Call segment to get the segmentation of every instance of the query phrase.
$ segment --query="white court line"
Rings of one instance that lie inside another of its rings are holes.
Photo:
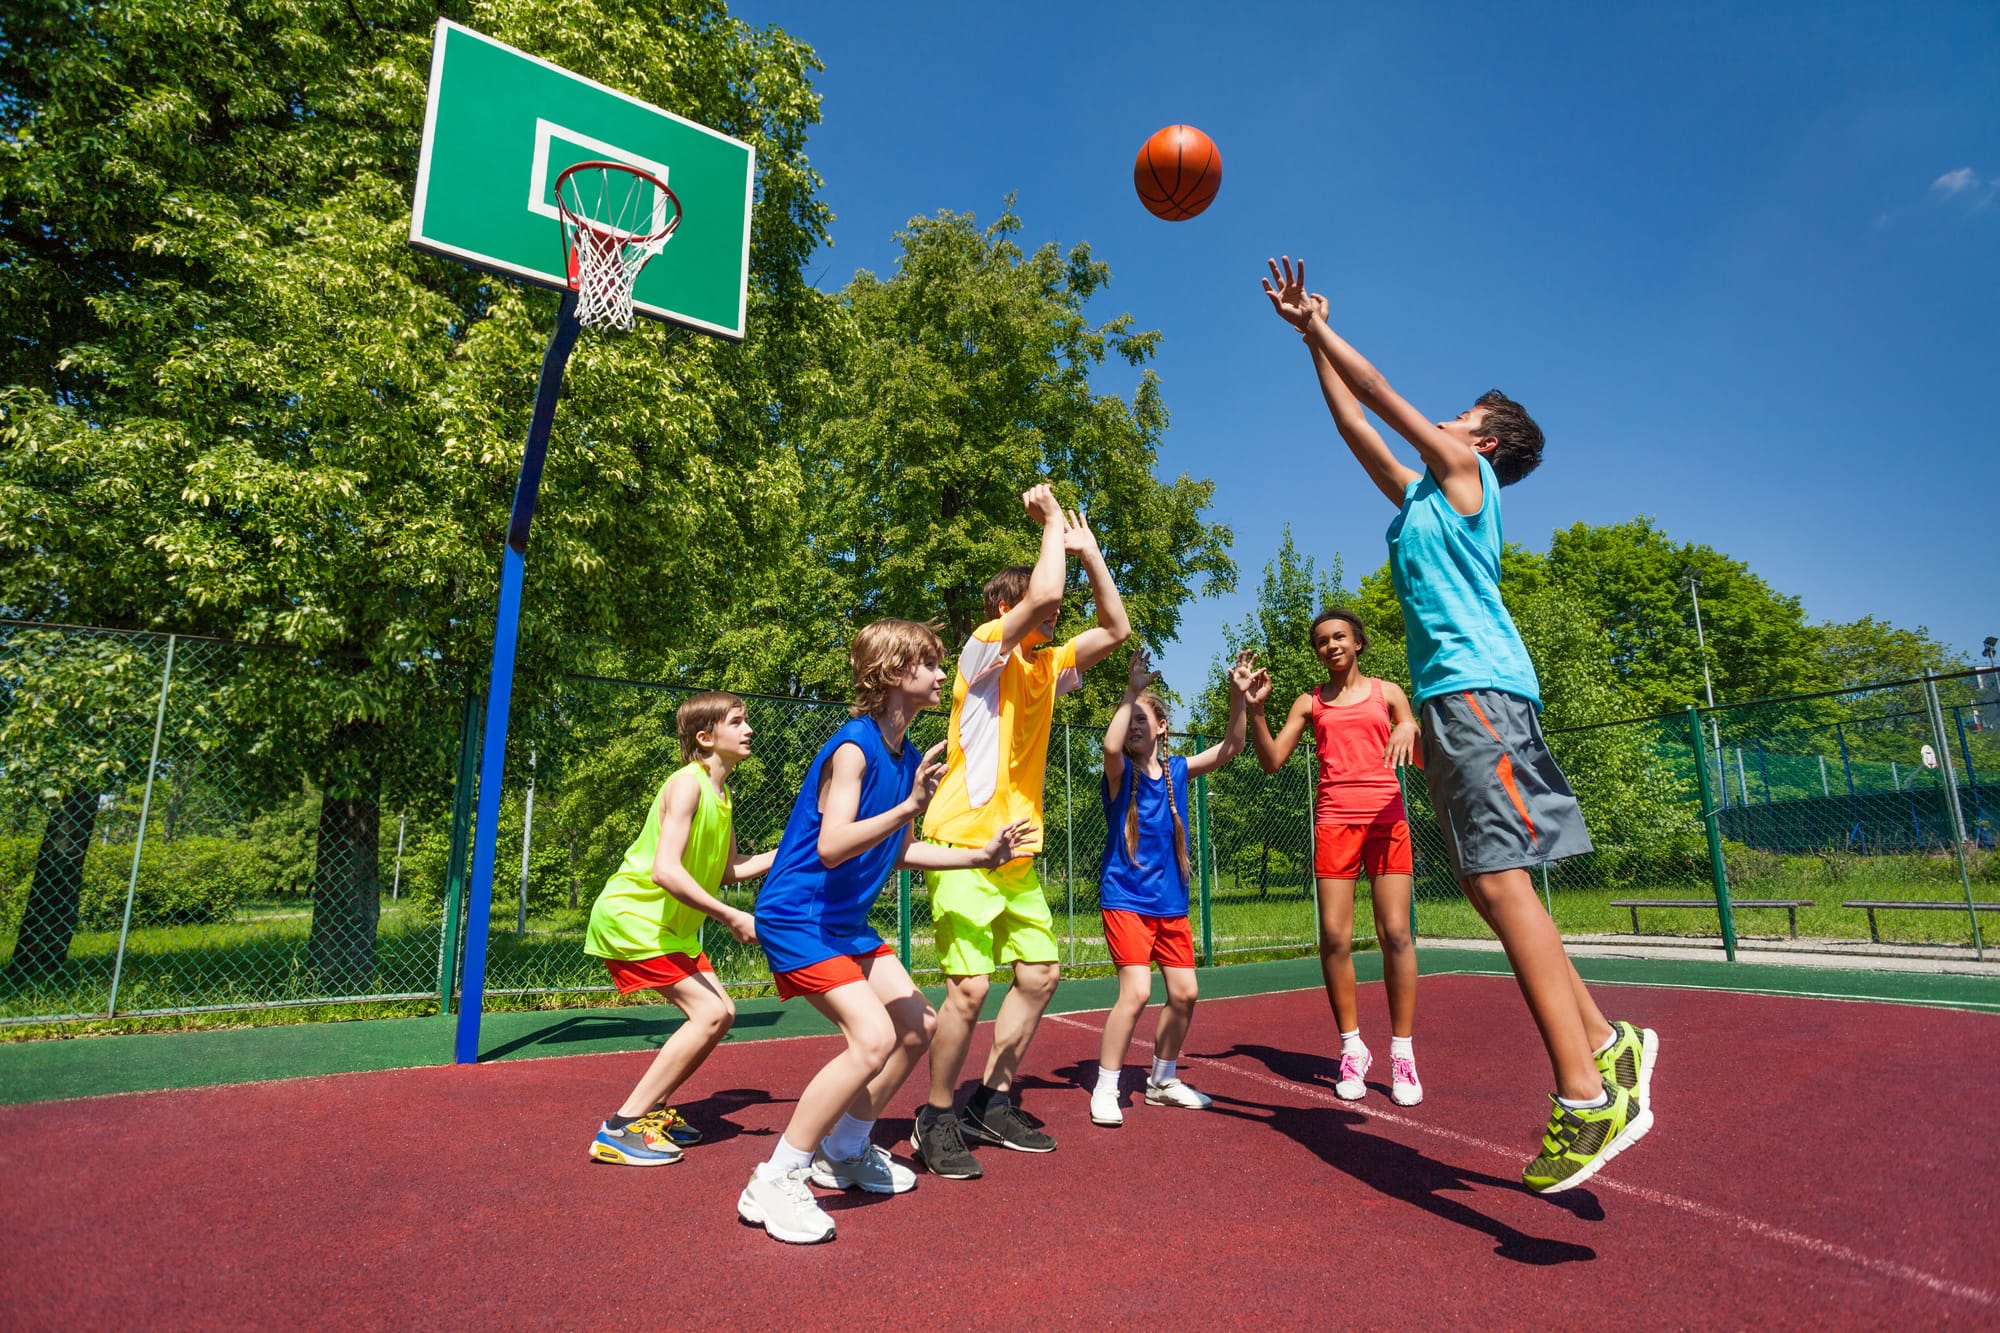
[[[1593,1176],[1591,1184],[1711,1221],[1726,1224],[1761,1237],[1874,1273],[1918,1285],[1938,1293],[1987,1307],[2000,1306],[2000,1293],[1955,1281],[1845,1246],[1668,1193],[1599,1176]],[[1181,1064],[1198,1064],[1277,1089],[1284,1090],[1516,1161],[1521,1157],[1518,1149],[1338,1098],[1321,1089],[1219,1061],[1181,1055]],[[1101,1033],[1102,1028],[1065,1015],[1048,1015],[1044,1021]],[[1131,1044],[1151,1050],[1153,1044],[1135,1035]]]

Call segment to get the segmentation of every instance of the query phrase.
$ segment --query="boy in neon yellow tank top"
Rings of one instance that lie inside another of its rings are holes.
[[[686,1020],[667,1041],[619,1109],[604,1121],[590,1146],[592,1160],[635,1166],[667,1165],[679,1160],[684,1146],[700,1137],[666,1102],[730,1030],[736,1011],[702,948],[702,924],[713,918],[744,944],[756,942],[754,917],[714,897],[720,885],[759,876],[771,865],[772,853],[743,858],[735,846],[728,776],[748,754],[752,732],[740,697],[718,690],[698,695],[679,708],[676,721],[687,763],[668,778],[652,802],[646,822],[592,907],[584,952],[603,959],[621,994],[651,987],[683,1011]]]

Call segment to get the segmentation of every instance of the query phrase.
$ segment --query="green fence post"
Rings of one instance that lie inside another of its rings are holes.
[[[1196,812],[1199,888],[1202,923],[1203,966],[1214,966],[1214,955],[1212,921],[1212,880],[1210,858],[1207,801],[1208,779],[1206,773],[1196,778]],[[1196,737],[1197,753],[1202,746],[1202,738]]]
[[[466,696],[460,736],[458,773],[456,777],[447,871],[447,889],[439,957],[438,980],[440,1014],[451,1015],[465,883],[464,861],[470,837],[478,759],[478,739],[483,726],[483,708],[476,696]]]
[[[1737,944],[1727,879],[1726,865],[1713,797],[1713,790],[1708,776],[1699,716],[1692,704],[1687,710],[1693,752],[1696,759],[1699,794],[1710,857],[1711,873],[1727,960],[1736,961]]]
[[[899,870],[896,874],[899,921],[899,958],[907,972],[912,968],[911,914],[911,873],[907,870]]]

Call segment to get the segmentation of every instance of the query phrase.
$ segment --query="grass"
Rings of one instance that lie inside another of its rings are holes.
[[[117,945],[116,931],[80,932],[62,975],[0,991],[0,1041],[102,1032],[288,1024],[346,1018],[433,1014],[440,939],[435,919],[402,903],[383,905],[373,987],[376,994],[417,996],[329,1003],[305,953],[310,909],[299,899],[247,903],[227,924],[134,928],[119,979],[119,1017],[33,1022],[54,1015],[101,1015],[106,1011]],[[1800,897],[1818,904],[1798,914],[1802,939],[1866,941],[1864,912],[1839,906],[1843,898],[1963,902],[1955,857],[1783,857],[1731,847],[1731,890],[1737,898]],[[656,1002],[649,994],[618,1000],[600,964],[579,948],[587,913],[582,909],[536,913],[519,935],[504,924],[489,934],[487,1008],[534,1009]],[[1310,888],[1298,882],[1259,890],[1226,875],[1212,890],[1210,932],[1218,961],[1301,954],[1317,945]],[[1707,898],[1707,877],[1600,887],[1564,886],[1560,866],[1551,875],[1551,913],[1565,936],[1630,933],[1630,912],[1610,905],[1621,898]],[[1112,971],[1100,928],[1094,882],[1050,880],[1049,888],[1061,961],[1076,976]],[[1416,917],[1420,939],[1491,938],[1457,889],[1420,886]],[[1878,913],[1884,943],[1970,946],[1971,924],[1963,912]],[[762,952],[710,931],[710,952],[722,977],[741,995],[770,993]],[[1713,910],[1642,909],[1641,928],[1649,935],[1718,939],[1720,926]],[[923,979],[939,975],[928,897],[919,887],[911,901],[911,970]],[[1786,924],[1781,912],[1745,910],[1736,914],[1739,938],[1783,938]],[[1974,896],[1986,902],[2000,896],[2000,855],[1985,853],[1973,857]],[[872,924],[891,943],[900,937],[895,898],[879,899]],[[1365,883],[1357,891],[1356,943],[1373,939],[1372,906]],[[2000,937],[2000,914],[1982,918],[1982,928]],[[212,1014],[159,1011],[240,1006]]]

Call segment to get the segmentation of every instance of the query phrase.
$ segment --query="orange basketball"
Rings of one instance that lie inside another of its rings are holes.
[[[1219,189],[1222,172],[1221,157],[1212,140],[1203,132],[1189,125],[1172,125],[1159,130],[1146,141],[1135,160],[1135,187],[1144,206],[1157,217],[1171,221],[1182,221],[1196,216],[1208,207]]]

